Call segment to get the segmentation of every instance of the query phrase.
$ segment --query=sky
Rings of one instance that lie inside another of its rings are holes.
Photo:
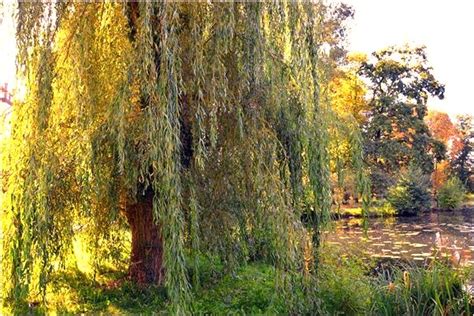
[[[13,19],[11,15],[12,5],[11,3],[5,2],[0,5],[0,85],[6,82],[10,83],[14,83],[15,71],[15,47],[14,26]]]
[[[351,5],[355,10],[355,19],[349,22],[350,30],[348,40],[348,46],[351,51],[370,53],[391,45],[402,45],[406,43],[414,45],[423,45],[427,47],[428,59],[434,69],[434,73],[438,80],[446,85],[445,100],[430,99],[429,103],[430,108],[446,112],[452,116],[462,113],[469,113],[474,115],[474,100],[472,92],[474,91],[474,19],[471,14],[474,10],[474,0],[341,0]],[[1,18],[0,29],[0,82],[14,83],[14,70],[15,50],[12,18],[8,12]],[[11,1],[5,1],[3,9],[9,11],[12,5]],[[326,0],[330,2],[339,2],[339,0]]]
[[[9,85],[9,89],[13,86],[15,75],[15,54],[14,33],[12,32],[13,26],[13,20],[8,11],[12,7],[4,2],[0,4],[0,86],[7,82]],[[7,104],[0,101],[0,121],[2,121],[5,114],[9,113],[11,107]],[[4,130],[0,128],[0,140],[2,137]]]
[[[341,0],[355,8],[355,15],[353,20],[349,22],[350,31],[348,37],[348,46],[351,51],[363,52],[368,54],[391,45],[402,45],[406,43],[413,45],[423,45],[427,47],[428,60],[433,69],[434,76],[447,87],[444,100],[430,99],[428,104],[429,108],[446,112],[452,117],[461,113],[469,113],[474,115],[474,20],[472,15],[474,11],[474,0]],[[336,0],[329,0],[329,2],[341,2]]]

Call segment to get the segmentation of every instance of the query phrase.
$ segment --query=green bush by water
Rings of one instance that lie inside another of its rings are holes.
[[[464,187],[461,181],[456,177],[452,177],[439,189],[437,199],[438,197],[438,203],[440,208],[452,210],[458,208],[461,204],[466,196],[466,192]]]
[[[429,208],[430,204],[430,194],[428,190],[429,184],[429,180],[427,176],[422,173],[418,168],[410,167],[407,171],[402,174],[396,185],[390,188],[388,194],[388,200],[397,211],[398,215],[415,215],[424,209]]]

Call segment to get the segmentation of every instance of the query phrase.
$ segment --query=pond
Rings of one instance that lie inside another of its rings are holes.
[[[333,228],[325,234],[325,242],[329,245],[338,245],[345,249],[357,249],[366,255],[377,258],[406,259],[421,262],[433,259],[434,255],[446,257],[455,265],[472,265],[474,261],[474,210],[467,210],[451,212],[439,212],[425,213],[415,217],[402,217],[369,219],[366,231],[362,226],[362,219],[342,219],[335,222]]]

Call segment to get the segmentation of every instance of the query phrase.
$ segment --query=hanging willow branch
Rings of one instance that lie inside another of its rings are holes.
[[[166,3],[146,2],[134,3],[20,2],[17,33],[19,74],[27,81],[26,102],[15,105],[10,157],[8,195],[5,216],[6,236],[4,246],[9,255],[3,264],[11,272],[4,282],[14,302],[20,303],[39,295],[44,298],[51,272],[60,269],[53,264],[58,256],[71,256],[71,244],[79,234],[91,245],[96,268],[106,256],[102,245],[119,248],[111,240],[124,240],[127,207],[151,195],[153,221],[163,242],[164,284],[167,289],[171,313],[186,314],[192,311],[191,292],[186,253],[192,253],[193,287],[199,284],[199,257],[209,255],[219,259],[229,272],[249,260],[262,260],[274,265],[277,272],[276,291],[292,302],[288,309],[298,313],[295,278],[303,269],[303,244],[307,233],[300,219],[310,209],[314,261],[312,271],[316,271],[321,229],[329,217],[331,202],[328,130],[331,118],[321,99],[321,60],[319,56],[319,6],[310,3]],[[354,134],[354,168],[362,170],[359,137]],[[358,191],[369,190],[361,172],[358,176]]]

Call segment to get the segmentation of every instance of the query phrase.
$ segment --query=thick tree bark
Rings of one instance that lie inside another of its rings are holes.
[[[131,261],[129,269],[129,273],[131,280],[139,284],[154,284],[161,285],[164,280],[163,255],[163,238],[160,225],[155,224],[153,220],[153,193],[151,189],[148,189],[145,196],[141,196],[137,202],[126,204],[126,214],[132,233],[132,240]],[[180,96],[180,115],[179,119],[180,125],[180,139],[181,143],[180,150],[180,168],[189,168],[192,161],[193,151],[192,131],[191,128],[192,113],[189,105],[188,96],[184,94]],[[162,28],[159,8],[155,8],[151,16],[150,22],[153,29],[154,59],[156,73],[160,74],[162,40],[163,34],[160,33]],[[140,16],[140,6],[138,2],[127,2],[126,13],[130,30],[129,38],[132,43],[136,41],[137,31],[139,27],[138,23]],[[143,110],[149,105],[147,100],[142,96],[140,102],[140,106]]]
[[[163,243],[160,225],[154,224],[152,207],[153,193],[147,193],[146,195],[141,197],[137,202],[131,204],[127,204],[126,210],[126,214],[131,230],[132,235],[131,256],[131,260],[129,268],[129,275],[132,281],[141,285],[161,285],[164,280],[163,253]]]

